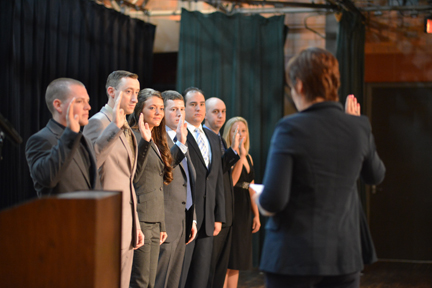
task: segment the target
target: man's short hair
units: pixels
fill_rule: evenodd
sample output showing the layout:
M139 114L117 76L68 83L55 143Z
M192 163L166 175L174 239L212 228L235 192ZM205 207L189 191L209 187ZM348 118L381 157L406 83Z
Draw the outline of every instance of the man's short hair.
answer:
M292 87L296 85L296 81L298 80L302 81L305 96L307 100L312 101L318 97L322 97L327 101L338 101L338 89L340 85L340 78L339 65L337 59L328 51L324 49L316 47L312 47L302 51L291 59L288 63L286 71L287 79L288 84Z
M185 90L184 89L183 95L185 103L186 105L187 99L186 95L190 92L198 92L202 94L204 97L204 93L201 89L194 87L190 87Z
M70 86L73 85L80 85L85 87L83 83L77 80L69 78L60 78L53 80L48 86L45 95L45 100L48 108L51 113L52 114L56 113L53 104L54 99L58 99L63 102L66 101L69 95L70 91Z
M108 87L112 87L117 89L121 79L126 77L134 79L138 79L138 75L137 74L122 70L118 70L111 73L110 73L107 79L106 85L106 89L108 89Z
M170 100L180 100L184 101L184 99L182 95L178 92L173 90L167 90L161 93L161 94L163 98L165 107L167 106L167 101Z

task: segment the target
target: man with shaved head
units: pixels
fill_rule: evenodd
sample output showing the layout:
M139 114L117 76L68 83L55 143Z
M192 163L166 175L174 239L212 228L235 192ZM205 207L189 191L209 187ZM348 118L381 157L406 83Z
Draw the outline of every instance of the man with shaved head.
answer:
M240 158L235 149L238 149L239 143L239 135L237 132L232 142L232 147L227 147L225 140L220 136L220 131L226 120L226 105L221 99L213 97L206 100L206 112L204 128L217 135L221 144L223 179L225 198L225 204L226 220L223 224L220 233L214 237L212 258L208 283L207 288L223 288L225 277L227 271L231 245L232 225L234 213L234 194L231 168Z
M70 78L60 78L53 81L48 85L45 96L45 100L52 117L44 128L29 138L26 145L26 158L38 197L83 190L101 189L95 155L92 144L80 131L81 127L87 125L90 109L89 96L85 87L81 82Z

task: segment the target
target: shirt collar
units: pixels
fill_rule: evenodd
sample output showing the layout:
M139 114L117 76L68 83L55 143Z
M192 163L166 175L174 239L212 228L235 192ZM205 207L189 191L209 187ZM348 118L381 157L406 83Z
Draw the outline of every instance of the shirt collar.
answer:
M195 126L186 121L185 121L187 124L187 128L188 128L190 132L195 133L195 129L197 129L202 133L204 133L201 123L199 126L200 127L195 127Z
M168 135L171 139L172 140L174 139L176 135L176 131L173 130L167 126L165 126L166 130L166 131Z

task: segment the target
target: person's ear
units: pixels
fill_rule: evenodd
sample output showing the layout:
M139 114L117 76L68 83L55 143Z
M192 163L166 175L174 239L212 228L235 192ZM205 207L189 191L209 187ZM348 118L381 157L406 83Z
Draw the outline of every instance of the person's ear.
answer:
M114 87L110 86L107 88L107 94L108 94L110 98L115 99L115 91L116 89Z
M303 84L301 80L297 79L296 81L295 88L296 92L301 95L305 94L304 93L304 89Z
M54 99L53 102L53 106L56 111L60 114L61 114L63 110L62 107L62 101L58 99Z

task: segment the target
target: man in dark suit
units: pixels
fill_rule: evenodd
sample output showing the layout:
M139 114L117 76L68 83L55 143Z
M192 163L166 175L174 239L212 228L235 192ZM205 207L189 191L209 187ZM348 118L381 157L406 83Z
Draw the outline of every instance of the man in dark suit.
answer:
M175 91L169 90L162 93L164 99L165 113L165 120L167 135L167 140L173 160L173 181L168 185L164 187L165 217L165 224L168 237L165 242L161 245L159 256L155 287L162 288L178 287L179 285L186 245L192 241L195 237L197 232L193 201L193 194L196 175L195 171L188 153L188 149L186 142L188 132L186 124L184 122L185 112L183 96Z
M190 157L195 168L196 172L196 179L194 204L197 217L197 224L198 234L195 240L186 246L186 250L181 279L180 287L202 288L207 286L209 274L213 244L213 236L217 236L221 229L222 222L225 222L225 206L223 182L223 178L221 164L221 145L217 135L203 128L201 124L205 116L205 99L202 91L197 88L193 87L186 89L184 94L187 126L189 131L187 141Z
M226 221L222 226L220 233L214 237L212 258L208 284L207 287L222 288L224 285L225 276L227 271L231 245L231 228L234 215L234 193L231 168L240 158L236 150L239 146L239 133L236 134L232 143L232 147L228 147L225 141L220 134L220 130L224 124L226 119L226 108L225 104L221 99L213 97L206 100L206 112L204 128L209 130L217 135L221 143L222 162L225 203Z
M88 94L84 85L79 81L68 78L60 78L53 81L48 85L45 96L46 103L51 113L52 117L44 128L29 138L26 145L26 156L31 176L38 196L50 195L82 190L100 189L100 182L92 144L80 131L81 127L87 125L90 107Z

